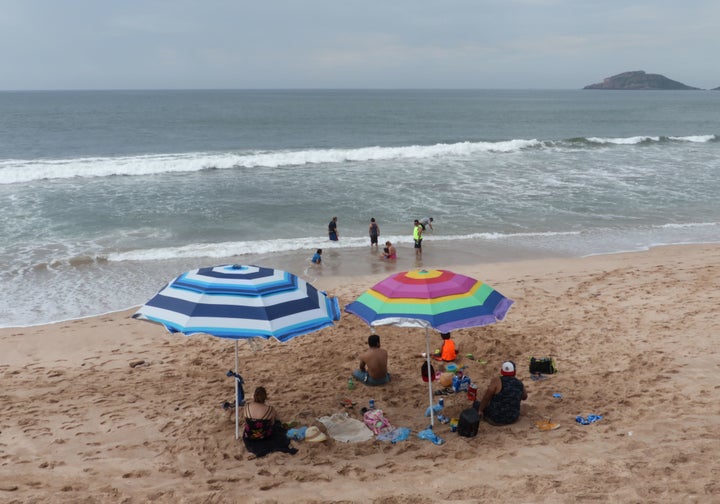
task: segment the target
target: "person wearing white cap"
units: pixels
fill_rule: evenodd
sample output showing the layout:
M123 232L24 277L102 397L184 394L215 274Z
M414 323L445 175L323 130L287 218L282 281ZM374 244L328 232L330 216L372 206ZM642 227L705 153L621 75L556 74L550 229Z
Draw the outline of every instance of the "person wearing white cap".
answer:
M501 365L500 375L492 378L481 400L473 402L473 407L490 423L496 425L507 425L517 421L520 414L520 402L527 399L527 393L523 383L516 376L516 364L511 361L506 361Z

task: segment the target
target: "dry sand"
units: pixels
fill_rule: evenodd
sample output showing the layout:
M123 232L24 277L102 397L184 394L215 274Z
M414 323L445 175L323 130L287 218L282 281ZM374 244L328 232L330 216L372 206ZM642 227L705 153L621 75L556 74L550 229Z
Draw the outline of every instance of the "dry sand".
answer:
M465 360L467 374L483 389L505 358L517 361L529 395L518 424L497 428L482 422L477 438L461 438L441 424L434 429L446 442L441 447L416 437L394 444L374 440L351 444L331 440L321 444L294 443L300 450L296 456L277 453L253 460L234 436L234 421L219 405L233 396L233 382L224 373L234 365L234 342L206 336L183 337L166 333L162 327L130 318L132 311L44 326L0 330L0 502L174 502L298 502L309 503L342 502L404 503L459 502L545 503L556 502L720 502L720 374L718 354L720 290L720 246L661 247L648 252L575 259L528 261L452 268L482 279L517 302L502 323L452 334L463 350L488 360L486 365ZM347 378L365 347L369 329L355 316L345 315L337 326L287 342L240 343L240 368L248 392L264 384L282 419L310 426L319 417L341 411L340 400L346 396L359 403L349 413L359 419L361 407L372 397L394 425L420 430L426 427L427 390L419 375L420 360L413 355L424 350L424 330L379 327L383 347L388 348L393 382L384 388L347 390ZM323 276L317 285L340 297L343 306L385 275L349 278ZM526 365L530 356L554 356L560 373L542 381L531 381ZM455 416L469 403L463 394L446 397L446 415ZM561 425L556 431L540 432L534 421L549 418ZM575 422L576 415L602 414L602 421L584 426Z

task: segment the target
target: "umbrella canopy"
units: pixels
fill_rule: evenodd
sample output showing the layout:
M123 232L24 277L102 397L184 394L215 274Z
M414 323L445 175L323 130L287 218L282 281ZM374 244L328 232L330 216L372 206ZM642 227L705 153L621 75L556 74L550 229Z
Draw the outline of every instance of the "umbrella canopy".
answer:
M220 265L185 272L169 283L135 313L132 317L162 324L169 332L189 335L202 333L235 340L235 373L236 399L235 403L236 425L236 438L239 437L239 418L238 409L242 398L241 391L242 380L238 373L238 340L256 338L268 339L272 337L282 342L330 326L341 317L337 298L331 297L295 275L281 270L257 266L239 265Z
M388 325L425 328L427 369L430 370L430 357L429 328L443 332L491 324L503 319L514 302L485 283L467 276L444 270L415 270L395 274L376 284L365 292L355 301L345 307L345 311L359 317L371 326ZM435 424L432 406L432 379L428 379L431 421L431 425Z
M372 326L385 325L432 328L442 332L491 324L503 319L513 302L485 283L467 276L444 270L415 270L395 274L378 283L366 291L355 301L346 306L345 311L358 316Z
M230 339L267 338L273 337L282 342L332 325L340 316L339 304L336 298L332 298L295 275L281 270L256 266L234 265L222 265L193 270L182 274L168 284L135 313L132 317L160 323L171 332L178 332L188 335L203 333Z

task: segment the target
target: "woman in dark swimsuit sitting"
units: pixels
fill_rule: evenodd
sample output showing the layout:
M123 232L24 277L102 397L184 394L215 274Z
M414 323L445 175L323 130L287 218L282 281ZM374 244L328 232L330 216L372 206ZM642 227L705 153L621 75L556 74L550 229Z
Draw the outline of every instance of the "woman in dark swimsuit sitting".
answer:
M245 404L243 411L243 415L245 422L243 433L243 441L247 449L259 457L263 456L274 451L281 451L286 453L295 454L298 449L290 447L290 441L286 436L286 430L278 419L275 410L272 406L265 404L267 397L267 390L263 387L257 387L254 392L253 401Z

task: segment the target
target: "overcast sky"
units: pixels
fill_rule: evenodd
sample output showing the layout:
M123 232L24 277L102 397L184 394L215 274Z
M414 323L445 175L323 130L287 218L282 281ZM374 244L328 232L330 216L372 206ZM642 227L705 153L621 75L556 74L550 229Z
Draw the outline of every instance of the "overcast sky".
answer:
M709 88L720 86L720 0L305 0L260 0L253 2L233 0L1 0L0 5L0 90L50 89L317 88L432 88L577 89L623 71L636 70L658 73L691 86Z

